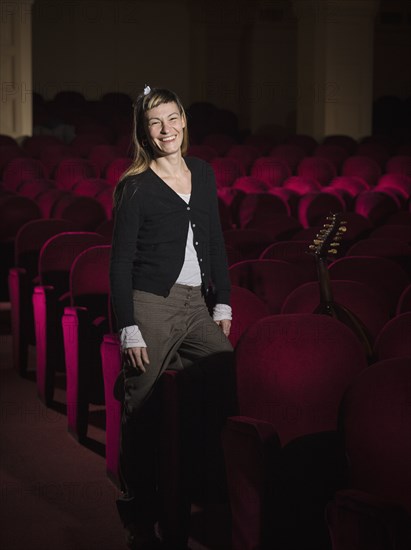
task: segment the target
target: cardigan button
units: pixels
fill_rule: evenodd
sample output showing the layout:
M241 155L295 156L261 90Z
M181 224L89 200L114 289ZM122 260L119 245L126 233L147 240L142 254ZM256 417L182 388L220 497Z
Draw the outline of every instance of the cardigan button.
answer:
M189 211L192 209L188 206L187 209Z

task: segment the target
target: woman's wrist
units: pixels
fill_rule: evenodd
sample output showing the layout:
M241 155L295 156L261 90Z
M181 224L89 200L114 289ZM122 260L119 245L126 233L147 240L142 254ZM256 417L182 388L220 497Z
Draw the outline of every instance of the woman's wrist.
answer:
M213 309L213 314L212 316L214 321L228 320L232 320L232 307L227 304L216 304Z
M120 330L120 337L121 349L124 350L128 348L139 347L147 347L142 335L137 325L133 325L131 326L127 326Z

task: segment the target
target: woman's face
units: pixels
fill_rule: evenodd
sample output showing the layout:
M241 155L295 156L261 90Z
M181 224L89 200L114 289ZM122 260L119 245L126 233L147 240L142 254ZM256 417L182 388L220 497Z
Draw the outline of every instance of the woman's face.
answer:
M164 103L147 111L146 116L147 136L153 149L158 156L167 156L180 151L183 139L183 130L186 124L185 118L181 114L177 105L174 101L169 103Z

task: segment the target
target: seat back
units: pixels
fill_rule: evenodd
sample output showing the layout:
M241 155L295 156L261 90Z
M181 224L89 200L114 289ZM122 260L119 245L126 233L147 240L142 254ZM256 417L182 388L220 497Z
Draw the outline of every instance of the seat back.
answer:
M39 257L38 270L41 285L51 285L55 288L58 295L69 289L69 275L72 264L76 257L84 250L93 246L106 244L106 240L103 236L96 233L88 232L66 232L54 236L47 240L41 249Z
M253 292L266 303L269 309L272 314L280 312L282 305L288 294L303 282L301 275L297 266L278 260L246 260L233 265L229 269L230 278L233 285L244 287Z
M229 339L234 348L242 335L247 329L252 324L259 319L270 314L267 305L256 295L248 289L236 286L232 286L231 291L231 302L233 318L231 328Z
M411 358L411 312L405 312L388 321L381 329L376 340L374 348L376 357L380 360L388 359L398 357L407 357Z
M37 274L38 266L38 258L41 248L46 241L53 236L59 233L76 230L75 224L69 220L55 219L37 219L28 222L21 227L16 235L15 244L15 266L25 268L31 278Z
M258 321L249 328L238 343L236 351L236 372L239 414L268 422L275 427L283 446L299 436L336 429L338 407L344 392L356 374L367 367L365 353L360 343L349 329L331 317L311 314L281 314L267 317Z
M364 284L354 281L348 281L332 280L332 291L335 302L343 306L353 313L363 324L368 334L373 342L382 328L389 319L389 313L388 309L383 307L378 301L375 290ZM281 312L284 313L314 313L320 302L320 290L318 282L308 282L296 288L296 289L289 294L284 303Z
M403 269L393 261L386 258L380 258L369 256L353 256L341 258L333 262L329 268L330 278L333 280L350 280L362 282L376 290L380 302L388 307L391 314L395 313L395 309L400 295L403 290L409 283L409 278Z
M350 485L355 488L403 505L410 515L411 511L411 478L410 474L411 454L411 417L409 413L411 398L411 357L385 360L374 364L359 374L351 384L344 397L341 410L341 420L350 467Z
M70 300L72 306L79 306L88 307L95 315L99 314L108 317L107 305L110 290L109 271L111 249L111 245L98 245L87 248L77 256L72 265L70 272Z

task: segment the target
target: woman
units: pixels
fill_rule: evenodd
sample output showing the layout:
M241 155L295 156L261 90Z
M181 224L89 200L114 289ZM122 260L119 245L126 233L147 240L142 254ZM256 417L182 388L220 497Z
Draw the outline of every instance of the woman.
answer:
M135 159L117 186L114 193L115 215L110 276L113 306L119 328L124 360L124 399L120 461L124 495L117 502L120 515L126 529L129 548L154 548L159 544L153 532L156 518L156 487L153 416L150 406L150 398L161 374L168 368L185 368L201 358L215 353L233 351L228 338L231 323L230 286L225 248L219 218L215 181L211 167L199 159L184 157L188 144L187 120L181 101L171 90L151 89L147 86L135 102L133 139L135 148ZM214 294L215 306L211 318L204 299L210 292Z

